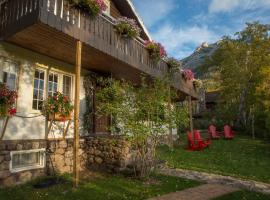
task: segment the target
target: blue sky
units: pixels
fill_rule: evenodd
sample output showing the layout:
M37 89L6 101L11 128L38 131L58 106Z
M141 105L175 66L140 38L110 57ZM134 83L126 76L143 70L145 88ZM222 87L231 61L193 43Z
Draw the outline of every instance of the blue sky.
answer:
M232 35L236 32L244 28L246 22L259 21L262 23L270 23L270 0L132 0L135 7L154 40L161 42L166 48L169 55L178 58L183 58L189 55L203 42L213 43L225 35Z

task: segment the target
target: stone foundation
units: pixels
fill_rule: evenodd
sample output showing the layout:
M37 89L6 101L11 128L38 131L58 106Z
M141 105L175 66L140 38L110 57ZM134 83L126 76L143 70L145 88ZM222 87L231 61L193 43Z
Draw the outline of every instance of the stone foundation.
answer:
M46 167L42 169L27 170L16 173L11 173L9 169L11 157L9 152L14 151L29 150L46 148L47 145L45 140L31 140L9 141L1 141L0 146L0 187L17 185L34 179L38 177L46 175L46 174L55 172L62 173L71 173L73 169L73 139L66 139L68 140L56 141L48 141L48 147L46 157ZM131 157L130 150L130 146L128 142L120 138L104 137L88 137L80 140L79 156L80 162L79 170L82 171L86 169L100 169L113 172L125 169L128 164L130 164Z

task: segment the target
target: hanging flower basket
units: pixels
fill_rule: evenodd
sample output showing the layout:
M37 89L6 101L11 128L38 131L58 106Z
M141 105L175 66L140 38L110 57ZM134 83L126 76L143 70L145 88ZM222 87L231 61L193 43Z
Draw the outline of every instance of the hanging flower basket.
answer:
M69 0L70 3L72 7L73 7L80 10L81 11L88 14L93 17L95 17L103 11L106 11L107 7L107 6L103 0Z
M122 17L118 19L115 26L117 32L124 38L129 38L127 39L133 38L137 38L140 34L141 30L134 19L130 19L126 17Z
M49 121L64 121L71 120L72 118L73 105L71 103L70 99L59 92L57 92L53 97L49 97L45 103L43 109L43 115L47 117Z
M194 74L190 69L186 69L182 71L182 75L186 82L187 81L192 81L194 78Z
M167 56L167 54L165 48L159 43L152 41L146 41L145 43L145 47L148 51L151 59L157 62L161 60L163 58Z
M15 105L17 97L17 92L10 90L9 89L5 84L1 83L0 84L0 118L11 117L16 114L16 110Z

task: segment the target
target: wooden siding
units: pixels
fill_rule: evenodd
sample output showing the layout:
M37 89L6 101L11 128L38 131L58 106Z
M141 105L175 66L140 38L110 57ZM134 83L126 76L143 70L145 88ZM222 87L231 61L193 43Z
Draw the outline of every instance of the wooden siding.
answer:
M111 3L110 8L110 14L112 17L117 19L118 18L122 16L120 12L117 8L114 2L112 1L114 0L110 0L110 5Z
M153 62L140 39L128 40L123 39L115 32L114 23L110 19L100 15L94 19L85 14L80 13L78 10L71 8L66 0L28 0L24 1L18 0L8 0L6 5L0 6L0 36L7 40L24 47L53 57L68 62L72 64L74 59L70 59L74 56L74 43L76 39L84 42L83 51L90 53L85 53L82 58L84 67L89 67L92 62L88 57L94 60L98 70L104 68L108 73L113 72L125 76L135 76L139 77L140 72L147 74L153 77L159 77L164 75L168 70L168 66L166 62L162 60L158 63ZM182 92L197 97L196 93L191 82L185 82L180 74L176 74L174 86ZM31 32L32 37L25 32ZM39 39L44 36L44 40Z

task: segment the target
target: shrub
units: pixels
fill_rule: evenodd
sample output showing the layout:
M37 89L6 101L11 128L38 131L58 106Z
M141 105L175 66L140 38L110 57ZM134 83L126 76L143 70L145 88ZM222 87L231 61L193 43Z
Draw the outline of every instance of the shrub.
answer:
M75 8L81 10L83 12L87 13L92 16L94 17L101 13L101 12L106 10L107 8L107 6L103 0L70 0L71 5Z
M15 113L16 115L16 108L14 106L16 102L17 96L17 92L9 90L9 89L5 84L1 83L0 84L0 118L6 117L9 116L9 117L14 115Z
M146 41L145 44L145 46L149 53L150 54L150 58L154 60L154 61L158 61L163 58L167 56L167 54L165 48L159 43L152 41Z
M118 19L116 23L116 29L119 34L124 37L129 38L135 38L139 36L141 31L140 27L139 27L134 19L130 19L126 17L122 17Z

